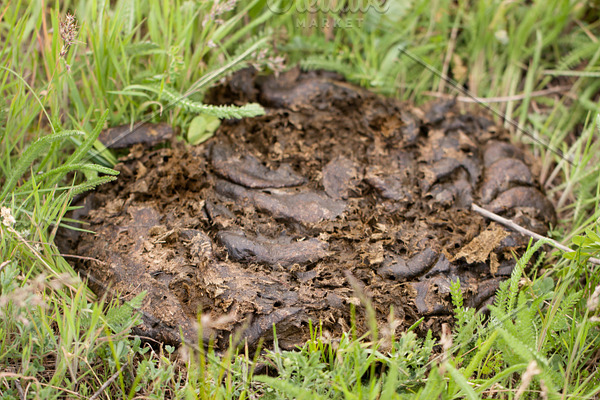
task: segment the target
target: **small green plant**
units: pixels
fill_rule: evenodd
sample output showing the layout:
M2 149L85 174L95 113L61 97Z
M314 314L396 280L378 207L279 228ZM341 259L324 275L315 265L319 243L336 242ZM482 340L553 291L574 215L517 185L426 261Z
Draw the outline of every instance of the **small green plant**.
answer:
M600 252L600 220L595 223L595 229L589 228L585 228L585 235L578 235L573 238L573 244L578 247L576 251L563 254L565 258L573 260L579 260L584 264L588 258L597 256Z
M493 305L489 305L490 315L485 324L481 316L463 307L460 285L457 281L450 287L457 321L451 343L439 368L433 368L429 374L429 379L439 383L435 385L429 383L420 391L420 396L445 393L451 396L459 395L469 398L484 398L493 393L493 387L501 387L521 398L558 398L561 392L576 392L589 399L597 392L597 387L592 384L594 374L576 373L576 365L583 366L592 354L590 350L599 339L599 334L590 332L591 322L585 311L580 307L583 290L567 291L572 285L573 277L564 280L555 286L552 279L541 277L532 282L525 276L526 267L533 256L546 242L538 241L518 260L509 280L501 283ZM437 386L445 376L450 379L442 390Z

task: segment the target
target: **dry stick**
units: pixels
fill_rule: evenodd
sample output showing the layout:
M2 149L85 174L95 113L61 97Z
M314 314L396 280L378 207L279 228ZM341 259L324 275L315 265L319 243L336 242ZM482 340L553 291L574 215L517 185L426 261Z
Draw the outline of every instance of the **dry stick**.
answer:
M89 400L93 400L99 397L104 391L123 371L128 364L129 363L124 363L119 370L112 375L90 398Z
M13 261L10 259L5 261L0 264L0 272L4 269L6 265L7 265L11 262Z
M77 259L93 261L98 263L102 265L106 265L106 262L104 262L95 258L91 257L81 256L69 254L63 254L61 253L57 255L60 256L62 256L64 258L73 258Z
M536 233L525 228L520 226L513 221L500 216L481 207L473 203L471 207L473 211L477 212L485 217L500 223L524 235L534 238L538 240L544 240L548 242L557 248L565 252L571 252L575 251L568 247L561 244L555 240L543 236ZM595 265L600 265L600 259L591 257L587 260Z
M22 387L19 379L17 379L15 383L19 396L20 399L22 400L26 400L25 394Z
M575 19L576 24L580 27L593 42L597 44L598 40L587 27L586 27L577 19Z

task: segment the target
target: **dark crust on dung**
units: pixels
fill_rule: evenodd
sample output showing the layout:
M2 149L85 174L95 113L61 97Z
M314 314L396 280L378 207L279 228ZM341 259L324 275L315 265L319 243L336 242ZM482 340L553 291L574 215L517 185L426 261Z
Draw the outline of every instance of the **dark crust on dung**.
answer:
M163 123L154 124L150 123L137 123L132 125L128 124L109 128L101 132L98 139L102 144L111 149L121 149L128 148L136 144L140 144L146 147L151 147L159 143L171 140L174 136L174 132L172 128L169 124Z

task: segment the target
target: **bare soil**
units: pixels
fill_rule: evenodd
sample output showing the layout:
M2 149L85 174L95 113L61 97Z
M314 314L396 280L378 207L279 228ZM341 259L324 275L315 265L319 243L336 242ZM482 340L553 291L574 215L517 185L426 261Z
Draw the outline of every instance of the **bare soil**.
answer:
M555 219L554 209L536 183L536 163L528 153L508 140L508 135L483 116L459 112L452 103L437 103L425 110L385 98L348 84L332 73L291 71L279 77L259 77L244 69L211 94L210 100L219 104L258 101L266 108L266 116L224 122L212 139L196 147L173 141L171 146L150 150L137 143L117 167L120 179L86 197L76 215L84 219L95 234L64 232L60 243L64 250L99 261L81 260L76 267L91 278L92 287L102 296L110 286L126 300L145 290L144 323L137 329L142 335L177 344L181 331L187 341L196 338L197 311L205 315L204 338L215 337L217 347L227 347L230 334L239 331L252 348L260 338L270 340L275 324L280 346L288 349L307 340L309 320L322 322L324 330L334 337L351 328L351 305L355 306L358 330L368 329L362 295L370 299L379 323L386 323L393 307L398 333L425 316L417 331L439 330L442 322L451 321L450 283L459 278L467 307L485 308L501 281L509 276L515 264L512 252L521 253L529 240L469 211L473 202L542 234Z

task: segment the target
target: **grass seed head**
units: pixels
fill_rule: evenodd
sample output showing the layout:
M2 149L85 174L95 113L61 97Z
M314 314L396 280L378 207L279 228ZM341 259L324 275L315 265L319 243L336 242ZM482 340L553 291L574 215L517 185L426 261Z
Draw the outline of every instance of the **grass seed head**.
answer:
M0 215L2 219L2 224L6 226L6 227L10 227L14 225L16 221L9 208L3 206L0 210Z
M77 21L74 15L68 12L64 20L60 24L60 35L64 43L61 49L60 56L61 58L65 58L71 46L74 44L77 37L79 28L77 24Z
M225 13L233 10L237 4L238 0L227 0L223 1L221 0L217 0L213 2L213 4L210 13L206 15L203 21L203 24L206 25L209 21L213 20L217 24L222 24L225 22L218 17Z

